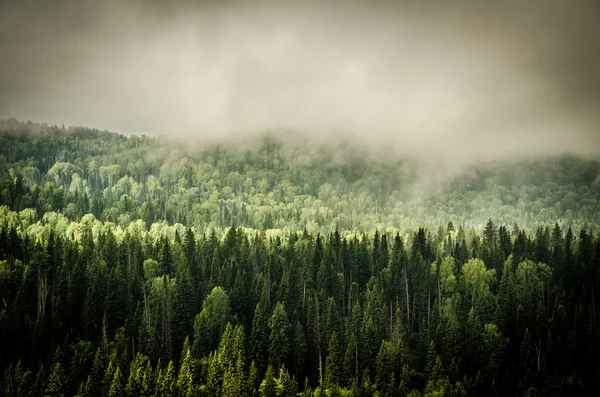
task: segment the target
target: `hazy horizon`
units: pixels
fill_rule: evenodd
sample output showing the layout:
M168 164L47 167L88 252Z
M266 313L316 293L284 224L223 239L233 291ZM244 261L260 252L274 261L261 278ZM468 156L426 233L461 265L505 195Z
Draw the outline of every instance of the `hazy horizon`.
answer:
M177 2L167 6L157 1L139 0L124 4L114 1L52 2L7 0L0 4L0 50L5 56L0 69L0 117L68 125L80 125L127 134L166 135L173 139L200 140L231 133L244 135L272 131L276 136L295 135L297 130L314 141L346 137L365 146L384 146L399 152L472 160L567 152L590 156L600 155L600 45L600 7L597 1L532 1L522 5L514 0L491 5L467 1L449 2L287 2Z

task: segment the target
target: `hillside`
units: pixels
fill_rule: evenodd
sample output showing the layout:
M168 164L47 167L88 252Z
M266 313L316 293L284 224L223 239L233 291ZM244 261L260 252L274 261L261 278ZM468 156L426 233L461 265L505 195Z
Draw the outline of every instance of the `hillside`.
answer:
M251 397L326 396L554 396L593 395L600 387L600 233L600 163L573 156L472 163L445 169L418 158L376 157L356 147L302 145L268 135L255 139L187 145L152 137L123 135L85 128L64 128L9 120L0 124L0 396L156 397L227 396Z
M600 162L570 156L550 157L504 162L481 162L446 172L444 162L433 166L429 163L389 156L383 159L361 154L352 145L342 150L324 146L318 148L287 144L273 136L258 138L245 144L220 142L188 147L148 137L126 136L84 128L62 128L10 120L0 122L0 203L16 211L35 207L38 219L50 211L60 212L70 220L79 220L84 214L91 213L99 220L126 226L133 220L142 219L147 227L158 220L192 226L199 230L240 226L256 229L281 229L291 231L351 231L396 230L426 225L434 227L452 222L481 228L490 217L500 224L534 228L540 225L558 222L561 227L590 228L600 223Z

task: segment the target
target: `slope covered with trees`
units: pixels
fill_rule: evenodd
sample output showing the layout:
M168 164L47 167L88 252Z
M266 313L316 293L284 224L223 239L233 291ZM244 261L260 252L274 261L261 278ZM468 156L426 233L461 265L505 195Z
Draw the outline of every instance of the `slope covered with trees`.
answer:
M157 220L194 226L198 230L223 229L234 224L257 229L282 229L288 231L330 232L336 229L363 232L404 229L410 227L446 225L449 221L483 226L490 216L502 224L533 227L558 222L563 225L589 229L600 222L600 162L566 156L507 163L484 164L425 183L430 173L421 170L427 165L412 161L393 160L379 161L361 155L351 146L343 151L325 147L313 148L286 144L272 137L241 144L227 143L183 147L154 138L135 136L130 137L83 128L63 128L9 120L0 122L0 203L16 211L34 207L38 218L51 211L59 212L73 222L89 212L100 220L125 226L135 219L142 219L148 226Z
M599 212L598 162L569 157L474 167L424 195L413 162L379 162L344 151L336 161L330 150L312 152L268 138L247 147L215 144L192 151L149 137L129 137L81 128L66 129L11 120L0 123L0 395L10 396L254 396L583 395L600 389L599 291L600 237L597 232Z

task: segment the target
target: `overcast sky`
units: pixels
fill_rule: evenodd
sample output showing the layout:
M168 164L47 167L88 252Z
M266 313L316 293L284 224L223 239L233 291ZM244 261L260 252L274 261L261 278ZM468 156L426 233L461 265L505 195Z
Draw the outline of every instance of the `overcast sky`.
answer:
M0 0L0 116L66 125L82 125L125 133L143 133L200 138L229 132L254 133L266 130L295 129L317 138L336 133L354 135L360 142L374 143L414 153L445 154L458 157L567 152L600 155L600 4L599 0L407 1L219 1L175 2L82 0L76 1Z

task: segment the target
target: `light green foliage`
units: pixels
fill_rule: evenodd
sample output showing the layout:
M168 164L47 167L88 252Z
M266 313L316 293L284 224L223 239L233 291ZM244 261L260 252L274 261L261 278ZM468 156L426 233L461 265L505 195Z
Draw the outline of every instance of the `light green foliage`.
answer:
M255 397L259 395L260 380L258 370L254 361L252 361L250 367L245 388L246 394L250 397Z
M82 169L70 163L66 162L57 162L48 170L47 177L53 178L56 184L66 186L71 183L73 177L78 178L82 173Z
M194 323L194 351L198 357L213 349L217 346L220 336L224 330L229 320L231 309L228 295L222 287L216 286L206 298L203 303L201 312L196 317Z
M133 361L131 361L128 380L126 386L126 391L129 396L141 396L150 397L151 389L151 379L153 376L150 360L145 355L138 353Z
M44 397L61 397L65 395L64 391L66 384L66 375L63 368L62 363L58 362L53 365L44 393Z
M32 382L32 372L25 369L20 360L14 368L12 363L10 364L3 374L2 382L3 386L2 390L6 396L14 396L23 397L27 396L30 387Z
M450 296L456 291L457 287L457 282L456 265L455 261L453 257L445 257L442 261L440 267L440 280L442 292L444 296Z
M482 260L478 259L472 259L463 265L461 270L462 276L465 286L465 296L467 300L471 302L471 310L475 310L479 314L493 313L497 300L491 289L492 284L496 279L496 269L487 269Z
M180 147L157 138L119 135L82 128L66 128L0 120L0 319L2 395L129 396L294 396L300 387L303 396L510 395L542 394L587 395L600 388L597 372L600 284L600 237L597 233L600 222L600 162L567 156L471 166L431 187L419 160L385 161L358 152L350 145L342 149L289 144L271 136L239 142Z
M169 396L173 395L176 389L176 385L174 365L172 361L169 361L167 367L158 371L156 379L156 389L155 396Z
M552 272L548 264L538 263L528 260L518 264L516 271L516 290L518 298L520 301L524 302L530 299L537 300L543 299L548 293L548 284L552 276Z
M195 386L193 378L192 369L192 360L191 351L189 348L185 350L185 354L182 358L182 362L179 371L177 379L177 395L181 397L191 397L195 395Z
M126 397L125 382L123 378L123 375L119 367L117 367L114 373L112 382L111 382L109 390L108 397Z
M261 397L277 397L277 383L275 377L273 366L269 365L269 366L266 372L265 377L260 386Z
M434 190L417 177L423 165L417 161L385 162L357 154L354 147L337 150L289 145L272 137L257 139L249 146L230 142L197 148L182 148L147 137L127 137L82 128L74 129L69 141L58 127L35 126L1 120L4 129L23 131L18 139L9 133L3 142L4 172L6 182L0 185L7 198L14 193L15 176L19 176L24 187L41 187L42 207L45 211L62 210L61 202L79 196L67 212L71 220L80 219L86 208L105 221L122 222L124 226L137 219L159 220L167 216L171 222L189 222L200 231L213 226L224 228L234 223L258 229L280 228L326 232L336 228L354 231L413 227L415 222L444 225L466 223L484 225L491 216L501 224L552 222L559 217L578 227L600 221L597 200L598 186L593 176L598 174L598 164L571 157L553 158L509 164L497 163L475 166L463 174L440 181ZM101 209L82 202L84 192L89 198L98 194L104 202ZM24 161L39 156L55 161L47 171L33 161ZM21 209L31 207L32 195L19 202ZM45 130L44 135L32 134L33 130ZM64 161L64 152L70 153L70 162Z
M285 366L282 366L280 370L279 377L277 380L277 397L292 397L296 396L297 392L297 384L295 380L291 377Z

